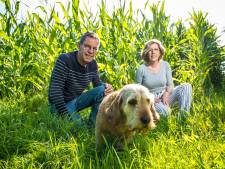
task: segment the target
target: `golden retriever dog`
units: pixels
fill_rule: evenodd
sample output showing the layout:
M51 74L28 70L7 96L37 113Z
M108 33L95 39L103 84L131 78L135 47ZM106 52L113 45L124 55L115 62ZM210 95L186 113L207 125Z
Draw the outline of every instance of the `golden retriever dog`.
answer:
M123 145L127 143L131 140L133 135L137 132L148 131L146 130L155 128L155 124L160 118L159 114L155 111L154 104L154 95L150 93L147 88L139 84L129 84L124 86L121 90L115 91L111 93L105 97L100 105L96 120L96 128L95 132L96 136L96 146L97 150L101 150L104 145L106 141L109 142L113 141L116 145L116 149L123 149Z

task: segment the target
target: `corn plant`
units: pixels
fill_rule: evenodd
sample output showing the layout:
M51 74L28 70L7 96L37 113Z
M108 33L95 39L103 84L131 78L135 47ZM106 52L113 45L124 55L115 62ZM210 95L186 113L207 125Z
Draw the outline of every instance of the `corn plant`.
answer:
M166 54L163 58L170 63L173 70L173 75L176 83L188 82L192 83L197 92L202 87L214 86L222 87L224 76L223 72L224 54L224 50L218 44L219 36L216 35L216 30L215 25L210 24L207 20L207 15L193 11L189 19L189 23L190 27L185 27L182 20L174 23L170 23L170 16L166 15L165 10L164 1L151 5L147 2L145 6L147 13L141 10L135 11L133 9L132 2L120 1L119 7L114 7L111 15L107 10L105 2L102 0L97 14L93 14L86 4L84 9L79 8L80 0L73 0L66 6L58 2L63 12L63 19L59 17L54 7L50 8L42 6L37 7L44 15L40 16L37 12L27 12L26 19L20 21L17 16L20 6L20 1L16 1L12 4L10 0L0 0L5 8L4 12L0 14L0 71L0 97L15 96L19 96L25 93L34 93L42 90L46 91L48 87L49 78L51 71L56 59L60 53L76 50L76 44L81 34L88 30L92 30L96 32L101 39L101 43L100 50L96 58L99 64L99 70L102 79L112 84L116 90L125 84L134 82L134 75L137 68L142 62L140 56L141 51L144 47L144 43L150 39L155 38L161 40L166 48ZM149 14L153 17L148 19Z
M222 86L223 77L222 72L222 68L221 64L224 59L224 55L222 54L222 50L223 50L219 45L219 37L217 34L217 30L214 24L210 24L207 19L207 14L208 13L204 14L200 11L199 12L193 11L191 15L191 19L190 24L192 32L193 32L194 38L192 39L196 45L194 46L197 52L195 58L197 64L196 65L201 73L200 77L205 80L201 83L204 87L207 92L210 87L210 85L214 87L215 88L221 88Z

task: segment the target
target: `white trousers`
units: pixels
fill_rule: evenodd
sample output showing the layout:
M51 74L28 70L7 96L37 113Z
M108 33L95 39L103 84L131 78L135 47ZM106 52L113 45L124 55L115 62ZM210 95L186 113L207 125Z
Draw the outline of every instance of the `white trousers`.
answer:
M172 92L169 98L169 106L173 106L176 103L178 103L180 110L180 111L184 111L189 112L190 110L192 99L192 88L191 84L187 83L184 83L180 85L175 87ZM169 107L165 105L161 102L157 103L155 103L155 107L157 112L161 115L163 115L167 116L169 112Z

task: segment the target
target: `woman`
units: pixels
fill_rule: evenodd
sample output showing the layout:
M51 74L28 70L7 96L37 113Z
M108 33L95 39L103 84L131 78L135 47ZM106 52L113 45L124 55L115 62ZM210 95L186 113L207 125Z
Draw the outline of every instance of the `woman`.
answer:
M162 115L168 115L169 106L173 105L174 103L178 102L180 110L183 111L189 112L191 104L192 96L192 86L187 83L182 84L174 88L172 76L172 72L170 66L168 62L161 60L165 52L165 49L160 41L155 39L151 39L153 40L148 41L145 46L141 56L144 61L144 64L140 65L136 73L136 79L137 83L141 84L148 88L150 92L155 95L155 107L158 112Z

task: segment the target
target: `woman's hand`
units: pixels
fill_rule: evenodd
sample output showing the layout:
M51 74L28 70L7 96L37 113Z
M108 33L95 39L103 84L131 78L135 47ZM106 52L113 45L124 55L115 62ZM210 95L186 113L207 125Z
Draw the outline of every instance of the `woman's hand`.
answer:
M154 101L156 103L158 103L162 100L159 98L155 98Z
M107 82L105 85L105 91L104 92L105 96L109 94L113 91L113 89L112 85L108 84Z
M163 104L167 105L168 107L169 105L169 96L170 96L169 92L165 91L162 97L162 100Z

